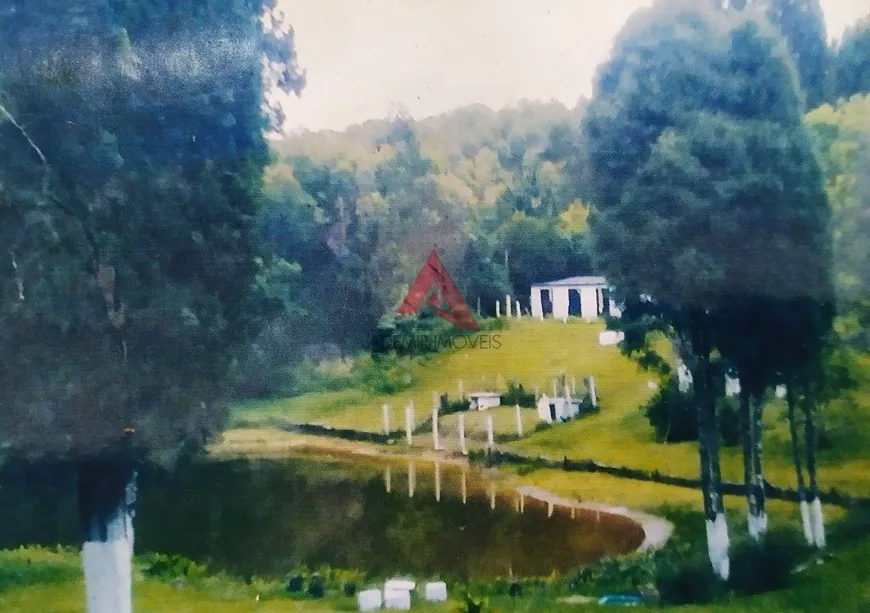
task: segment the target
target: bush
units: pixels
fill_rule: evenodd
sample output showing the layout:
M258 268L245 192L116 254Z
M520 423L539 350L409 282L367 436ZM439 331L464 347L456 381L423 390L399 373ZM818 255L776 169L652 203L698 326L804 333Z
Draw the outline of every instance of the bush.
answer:
M343 591L346 597L354 597L357 592L357 586L355 582L349 581L351 582L345 582L343 586Z
M652 556L645 554L634 555L603 559L590 569L583 569L575 579L575 583L594 582L597 588L604 590L621 592L628 591L633 591L643 586L650 585L655 581L656 569Z
M316 573L310 577L307 591L309 596L313 598L322 598L325 596L326 588L325 582L321 575Z
M379 394L394 394L410 388L414 383L412 372L414 361L409 358L400 356L395 353L361 355L356 362L355 371L361 383L366 387Z
M644 406L642 410L655 430L656 439L660 442L670 443L697 440L698 434L697 413L692 394L680 392L677 376L671 376L665 382Z
M439 410L442 415L447 415L460 412L467 411L470 409L471 405L470 399L464 397L456 400L450 400L447 394L441 396L440 410Z
M800 561L809 557L811 551L801 534L793 530L776 529L768 533L762 543L757 543L751 540L745 540L738 543L732 548L730 586L740 595L750 595L789 587L794 576L791 572Z
M302 591L304 586L304 578L302 574L297 574L290 577L287 584L286 588L285 588L288 593L298 593Z
M536 401L534 392L527 392L524 388L522 384L514 381L509 381L507 391L500 397L501 405L508 406L518 405L524 408L536 408Z
M146 576L164 580L172 580L186 578L196 578L205 577L208 573L207 567L182 556L170 554L151 553L144 556L143 565L143 572Z

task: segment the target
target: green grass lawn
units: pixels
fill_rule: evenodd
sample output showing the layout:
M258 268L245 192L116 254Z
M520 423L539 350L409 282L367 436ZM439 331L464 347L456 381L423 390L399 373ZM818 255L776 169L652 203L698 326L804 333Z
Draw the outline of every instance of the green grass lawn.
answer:
M870 604L870 540L865 538L838 550L832 559L803 573L792 588L705 606L663 608L667 610L690 612L781 613L800 611L850 613L866 612ZM134 583L134 610L138 613L239 613L246 612L271 613L295 612L304 613L335 613L355 610L355 601L349 597L329 596L323 600L292 600L282 595L275 585L250 585L226 580L203 587L186 587L139 577ZM84 613L84 589L78 554L35 549L0 552L0 609L5 613ZM530 595L513 601L506 597L491 598L490 603L495 611L553 613L566 611L587 612L603 610L599 606L569 604L541 595ZM412 609L426 613L455 611L453 602L442 605L417 604ZM262 595L259 603L255 599L258 593Z
M537 386L544 393L550 393L553 379L561 375L573 376L581 387L583 375L594 374L602 412L539 432L533 432L537 421L534 409L523 409L523 439L505 444L506 448L526 454L560 458L564 456L694 477L699 473L696 444L660 444L654 440L652 429L639 408L652 394L648 384L655 376L643 371L612 346L601 346L597 341L603 322L511 320L509 329L499 331L500 349L461 349L439 354L414 369L415 387L391 397L361 390L309 394L289 399L261 401L239 405L233 413L236 423L243 421L250 426L272 418L292 423L304 422L372 431L383 430L382 404L392 406L391 429L404 428L404 407L413 400L417 424L431 415L433 392L445 392L456 398L460 379L466 393L480 389L504 390L507 380L518 380L529 390ZM819 452L821 486L870 497L870 429L865 418L870 402L870 357L859 357L857 373L861 388L847 401L837 401L822 414L834 446ZM765 468L768 481L781 486L793 485L795 477L791 464L788 430L781 401L773 400L766 410ZM468 412L466 422L469 448L486 445L486 412ZM722 448L723 476L728 480L742 480L742 458L740 448ZM441 417L441 443L449 452L458 448L458 415ZM496 434L516 434L514 407L503 407L492 411ZM431 436L416 436L415 447L431 447Z

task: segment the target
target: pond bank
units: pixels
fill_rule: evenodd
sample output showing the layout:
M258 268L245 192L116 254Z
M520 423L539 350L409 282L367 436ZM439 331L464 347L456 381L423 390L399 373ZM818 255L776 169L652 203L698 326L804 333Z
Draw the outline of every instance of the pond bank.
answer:
M471 466L467 457L421 450L410 452L406 449L391 449L382 445L334 438L292 433L275 429L238 429L227 431L221 441L210 448L210 454L217 458L236 457L275 457L294 452L310 452L337 457L365 457L375 459L385 459L420 460L455 465ZM651 551L663 547L673 532L673 525L663 518L626 507L588 502L561 496L536 486L522 484L515 488L517 493L556 507L591 511L629 518L640 526L644 533L644 539L637 551ZM485 470L499 472L491 468Z

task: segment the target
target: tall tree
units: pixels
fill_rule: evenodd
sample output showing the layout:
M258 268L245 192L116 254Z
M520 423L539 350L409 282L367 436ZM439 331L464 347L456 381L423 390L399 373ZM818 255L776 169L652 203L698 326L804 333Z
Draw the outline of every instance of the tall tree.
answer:
M49 0L17 3L0 21L0 172L2 185L2 292L0 302L0 439L21 454L66 456L78 464L80 508L85 531L83 556L89 612L124 613L131 610L132 509L137 461L170 458L191 442L200 443L222 424L223 378L234 354L254 330L258 319L246 309L258 267L252 220L269 154L264 135L269 120L280 123L279 109L264 113L264 87L299 91L304 80L294 64L292 32L269 1L225 0L208 5L162 0L150 3L147 11L127 3Z
M721 351L722 319L736 298L788 299L818 290L814 254L800 247L803 240L813 236L819 199L818 171L801 124L800 94L792 63L778 36L750 17L679 3L662 3L635 15L619 36L613 58L599 71L596 96L582 125L594 177L593 240L602 270L626 297L648 296L675 339L679 355L691 371L698 409L699 445L709 553L714 570L722 579L729 575L728 536L722 503L718 445L714 351ZM789 209L789 196L800 196L803 207ZM803 172L808 182L788 183Z
M870 93L870 46L870 15L868 15L847 31L837 47L835 56L833 60L832 81L833 95L838 98L847 98L860 93Z

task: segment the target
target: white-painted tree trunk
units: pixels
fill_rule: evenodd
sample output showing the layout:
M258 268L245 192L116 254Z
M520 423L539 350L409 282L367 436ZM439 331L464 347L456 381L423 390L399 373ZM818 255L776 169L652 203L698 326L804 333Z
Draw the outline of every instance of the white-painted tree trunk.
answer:
M85 581L87 613L132 613L132 560L134 544L133 524L135 497L135 473L130 474L127 486L116 492L117 482L111 482L118 475L97 471L90 473L86 486L80 489L80 495L90 499L80 502L86 515L86 539L82 548L82 561ZM104 507L100 507L111 500L114 509ZM100 481L105 476L106 482Z
M748 526L748 530L750 537L757 542L761 541L763 536L767 533L768 520L766 512L763 512L757 516L750 513L747 514Z
M809 505L804 499L800 503L800 509L803 531L808 544L813 545L814 541L810 516Z
M706 531L709 557L715 574L722 580L728 580L730 573L729 544L729 537L727 524L724 513L718 513L714 521L706 520Z
M819 498L815 498L810 506L811 524L813 540L816 547L823 548L826 546L826 542L824 522L823 512L821 502Z

